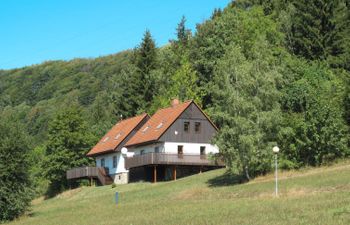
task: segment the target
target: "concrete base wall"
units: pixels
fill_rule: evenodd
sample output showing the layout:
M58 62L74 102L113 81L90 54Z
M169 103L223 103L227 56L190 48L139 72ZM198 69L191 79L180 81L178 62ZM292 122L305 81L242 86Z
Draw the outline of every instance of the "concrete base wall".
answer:
M115 184L127 184L128 182L128 173L126 172L122 173L119 173L111 175L112 178Z

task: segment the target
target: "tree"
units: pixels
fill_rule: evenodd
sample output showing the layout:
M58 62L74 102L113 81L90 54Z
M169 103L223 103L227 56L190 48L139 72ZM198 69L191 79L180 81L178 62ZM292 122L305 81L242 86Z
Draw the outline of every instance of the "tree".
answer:
M29 152L30 152L28 138L19 122L13 122L2 117L0 121L0 222L14 219L23 213L29 207L33 194L32 189L31 191L32 186L29 173L30 165L28 158Z
M186 20L185 16L182 16L181 20L176 29L177 41L177 43L183 46L184 47L186 47L191 36L191 32L190 30L186 28Z
M231 170L245 175L247 179L258 174L263 174L271 170L272 147L276 142L276 138L281 118L281 114L278 102L280 94L277 88L277 81L282 77L274 67L269 65L267 58L268 55L261 54L259 58L252 60L247 60L242 53L242 49L238 46L232 45L227 50L225 56L219 61L215 73L213 91L213 106L209 111L220 130L214 141L219 147L220 151ZM266 48L257 43L254 49L259 53L270 52Z
M295 8L292 18L291 37L292 43L291 50L296 54L311 60L326 60L334 67L340 67L349 69L348 64L350 52L349 40L350 24L349 9L343 0L314 0L310 1L294 1L293 4Z
M154 83L153 78L151 75L151 71L155 69L157 64L157 51L155 43L153 39L149 30L145 31L144 36L140 45L136 50L136 56L135 63L137 70L140 75L139 84L139 90L143 95L145 102L145 109L151 101L153 97L153 91Z
M91 163L91 159L87 158L86 154L95 141L94 137L89 132L85 122L82 116L81 110L76 107L72 107L59 112L49 125L48 136L48 140L46 146L46 159L43 165L45 168L44 174L50 182L48 194L50 196L64 190L68 187L68 182L66 178L66 171L72 168L76 167L89 165Z
M293 66L293 74L295 74L295 80L290 82L283 90L282 107L284 113L282 127L278 135L279 144L283 150L281 167L286 168L297 168L307 165L315 166L330 162L337 158L341 158L350 154L347 145L349 131L344 116L343 102L345 91L345 87L340 78L336 77L334 73L322 64L316 63L310 65L303 61L297 61Z
M202 104L201 99L203 91L201 89L198 85L198 77L196 73L192 68L192 66L188 60L184 57L181 63L180 67L171 77L169 84L166 85L155 99L150 108L150 111L153 112L161 107L165 107L169 105L171 99L178 98L180 101L193 100L200 105Z

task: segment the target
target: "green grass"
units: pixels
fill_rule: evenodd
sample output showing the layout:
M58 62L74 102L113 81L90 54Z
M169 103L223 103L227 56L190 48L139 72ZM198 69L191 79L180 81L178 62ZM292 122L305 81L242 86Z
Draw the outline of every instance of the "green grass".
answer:
M235 184L234 178L225 175L225 170L221 169L200 174L170 182L161 182L156 184L146 183L136 183L118 186L113 189L109 186L99 187L86 187L66 192L52 199L46 200L34 200L31 213L9 224L62 224L66 225L71 224L180 224L328 224L350 224L350 162L344 162L333 166L280 173L280 197L274 197L274 181L273 174L257 178L249 183L241 184ZM116 206L114 200L114 194L117 190L120 194L120 205Z

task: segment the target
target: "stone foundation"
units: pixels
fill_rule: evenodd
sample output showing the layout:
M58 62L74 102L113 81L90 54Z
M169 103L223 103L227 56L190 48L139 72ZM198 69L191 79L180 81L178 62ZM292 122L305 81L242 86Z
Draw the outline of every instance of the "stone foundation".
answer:
M110 176L112 177L112 178L115 184L127 184L128 182L128 173L118 173Z

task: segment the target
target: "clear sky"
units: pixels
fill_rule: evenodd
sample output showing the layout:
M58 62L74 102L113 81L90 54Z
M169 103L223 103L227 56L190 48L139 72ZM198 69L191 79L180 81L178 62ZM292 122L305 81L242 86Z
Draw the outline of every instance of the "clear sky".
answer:
M195 31L195 25L209 18L214 8L224 8L231 0L122 0L0 0L0 69L8 69L40 63L47 60L56 60L60 59L67 60L79 57L96 57L110 54L135 47L140 41L145 30L149 28L159 47L166 44L168 40L175 37L175 29L183 14L187 19L187 27Z

